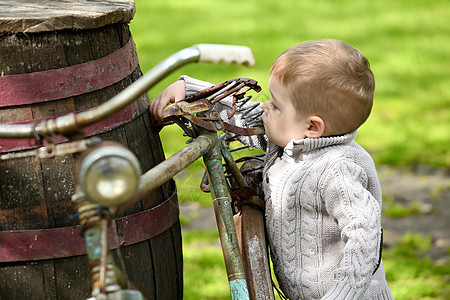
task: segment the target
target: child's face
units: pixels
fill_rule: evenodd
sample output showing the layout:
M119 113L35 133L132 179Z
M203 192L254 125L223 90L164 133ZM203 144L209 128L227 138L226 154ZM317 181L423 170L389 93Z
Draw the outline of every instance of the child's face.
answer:
M298 113L289 98L289 94L285 87L276 78L270 77L269 82L269 89L272 97L261 106L264 112L262 118L268 139L275 143L279 146L284 147L293 139L298 140L305 138L305 133L308 126L306 120L299 117Z

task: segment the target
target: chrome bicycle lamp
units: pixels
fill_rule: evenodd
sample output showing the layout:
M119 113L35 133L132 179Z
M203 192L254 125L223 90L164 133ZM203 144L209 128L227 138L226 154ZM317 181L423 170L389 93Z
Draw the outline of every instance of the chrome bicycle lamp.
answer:
M118 144L107 143L109 144L95 149L86 156L81 163L79 171L79 182L82 190L88 199L101 205L108 206L116 206L124 203L132 197L138 191L141 172L141 168L138 160L134 154L129 150Z

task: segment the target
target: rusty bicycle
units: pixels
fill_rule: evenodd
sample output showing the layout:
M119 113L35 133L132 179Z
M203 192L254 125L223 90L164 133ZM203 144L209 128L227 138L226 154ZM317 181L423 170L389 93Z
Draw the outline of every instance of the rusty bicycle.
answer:
M254 61L250 48L241 46L208 45L199 45L178 51L108 101L96 107L77 113L70 113L31 124L12 124L0 125L0 138L26 138L43 140L45 145L34 150L1 155L0 160L13 160L19 157L30 156L49 159L63 155L73 155L77 163L74 171L78 180L72 200L78 207L77 215L81 224L92 281L91 299L144 299L143 294L135 288L113 258L110 249L113 243L116 248L120 242L116 232L111 232L111 224L115 218L154 190L170 181L172 177L202 156L209 176L202 186L211 193L232 299L273 299L273 294L263 227L262 215L258 208L264 205L245 180L227 146L229 142L243 136L262 135L264 131L257 114L251 114L252 108L244 105L249 98L244 94L251 89L257 92L261 89L254 80L242 78L227 81L211 87L168 107L164 112L165 121L178 124L191 139L183 149L142 174L139 160L131 151L119 143L102 140L96 137L85 138L82 129L105 119L130 105L167 75L184 65L193 62L202 62L253 65ZM246 114L256 121L244 128L221 119L218 113L213 110L213 105L225 99L232 99L232 115L239 109L247 110ZM232 216L238 211L242 217L239 221L239 237ZM69 139L63 143L54 143L54 135L62 135ZM147 222L159 222L149 214ZM224 174L223 159L229 175ZM170 212L177 218L177 211ZM224 132L219 139L218 132Z

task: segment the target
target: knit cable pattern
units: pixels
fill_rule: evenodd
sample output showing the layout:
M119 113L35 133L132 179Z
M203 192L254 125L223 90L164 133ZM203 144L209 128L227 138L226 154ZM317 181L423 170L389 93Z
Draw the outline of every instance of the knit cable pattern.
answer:
M294 141L284 149L286 155L292 157L293 164L282 171L280 184L275 184L266 207L267 226L275 273L283 291L291 299L365 299L367 295L376 296L372 291L367 291L370 284L383 294L391 295L384 278L384 269L378 285L373 284L372 275L378 261L380 235L381 193L374 166L370 157L362 148L352 141L356 133L345 136ZM277 162L271 167L278 168ZM377 299L392 299L379 297Z

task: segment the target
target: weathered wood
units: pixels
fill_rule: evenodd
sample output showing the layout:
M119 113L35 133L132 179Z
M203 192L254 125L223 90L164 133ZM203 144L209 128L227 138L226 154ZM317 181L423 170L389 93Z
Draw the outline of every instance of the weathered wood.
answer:
M14 230L31 229L48 228L49 226L47 211L43 188L42 172L39 159L32 157L28 157L20 160L9 160L0 163L0 230Z
M4 75L9 75L45 71L51 69L61 68L78 64L101 58L117 50L128 42L131 35L127 24L113 24L110 26L92 29L88 31L77 31L49 32L29 34L15 34L7 33L0 35L0 73ZM42 50L43 54L39 54Z
M167 278L171 278L176 282L169 282L162 277L155 277L156 293L155 299L182 299L182 295L178 286L182 286L182 274L179 273L178 262L175 260L168 260L167 257L176 257L177 253L175 249L175 241L171 233L164 235L160 235L150 240L155 271L155 274L167 274Z
M157 299L155 296L156 288L154 280L155 280L155 270L153 267L153 261L152 250L149 246L149 241L143 242L126 247L121 247L114 251L113 253L115 257L116 261L120 261L117 254L119 251L125 265L127 272L126 274L130 281L149 299Z
M1 266L0 277L1 286L0 293L1 299L64 299L58 297L57 291L54 287L55 276L54 269L54 261L48 260L46 261L42 261L38 264L34 262L22 262L10 264L6 266ZM86 299L86 297L80 297L77 299Z
M33 11L39 1L12 1L0 0L0 31L7 28L8 32L0 35L0 73L8 75L38 72L80 64L101 58L124 46L131 37L128 25L118 22L127 22L127 17L131 19L129 5L133 1L72 1L54 2L42 1L42 5L51 3L51 8L44 13L52 15L39 23L34 23ZM77 211L70 198L75 189L74 158L70 155L48 159L30 157L4 161L0 161L0 230L17 230L40 229L71 226L79 223L69 216ZM48 260L0 263L0 299L84 299L90 295L90 279L85 255ZM152 239L134 245L121 247L127 274L136 286L142 289L148 299L182 299L182 271L181 232L179 221L169 230ZM148 95L143 95L139 100L131 105L132 120L126 124L110 128L97 136L107 140L114 140L129 148L137 155L144 172L164 160L164 155L158 135L152 131L150 115L147 109L149 102ZM126 78L106 88L80 95L43 103L0 108L0 124L35 120L88 109L108 100L141 76L139 67ZM156 206L169 196L169 186L166 184L128 210L123 215L128 215ZM30 12L11 22L13 15L5 14L5 4L24 9L30 4ZM119 3L112 12L104 11L93 17L90 12L94 5L105 8L112 3ZM66 18L74 22L71 30L58 31ZM4 27L6 20L8 24L20 24L23 34L17 34L14 28ZM85 30L74 31L85 17L94 19L83 23ZM86 4L87 15L78 11L78 6L72 3ZM53 9L61 5L66 8L56 13ZM117 12L124 8L129 11ZM121 14L120 21L115 17ZM78 14L75 18L71 13Z
M75 181L73 177L74 171L74 158L70 155L63 156L58 156L51 159L41 159L41 167L43 179L42 182L43 191L47 209L49 227L52 228L56 227L73 226L78 224L77 220L69 217L76 211L76 205L71 201L67 201L75 191Z
M50 289L55 290L57 294L56 299L88 299L91 293L91 283L85 279L90 277L89 269L84 267L87 265L87 257L83 255L69 258L55 259L53 261L53 278L46 278L50 283ZM44 299L51 299L46 297Z
M38 1L34 0L0 0L0 33L28 33L47 32L61 30L80 30L97 28L108 25L118 23L127 23L131 21L135 12L134 0L104 0L100 1L78 0L62 0L56 1L42 0Z

